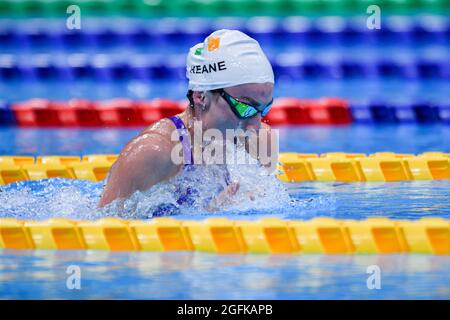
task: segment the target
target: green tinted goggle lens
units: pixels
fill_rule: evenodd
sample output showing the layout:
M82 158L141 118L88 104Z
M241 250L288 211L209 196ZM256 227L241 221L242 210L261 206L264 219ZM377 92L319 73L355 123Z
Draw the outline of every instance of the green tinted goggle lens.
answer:
M251 105L241 102L229 95L225 92L223 90L223 94L226 100L229 102L230 106L240 118L250 118L257 115L260 112L262 117L266 116L267 114L270 110L272 103L272 102L265 106L263 110L261 110L261 111L257 108Z

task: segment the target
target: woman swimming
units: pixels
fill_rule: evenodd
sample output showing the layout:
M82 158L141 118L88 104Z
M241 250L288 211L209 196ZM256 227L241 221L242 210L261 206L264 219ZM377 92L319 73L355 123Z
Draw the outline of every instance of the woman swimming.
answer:
M207 209L214 210L223 206L239 190L239 181L231 181L226 162L209 164L205 162L202 155L209 143L195 143L203 140L203 134L209 130L214 130L225 137L230 130L252 130L257 132L266 131L268 148L270 153L272 133L269 126L261 121L270 109L273 99L274 76L271 65L257 41L239 31L222 29L213 33L200 43L191 48L187 57L186 75L189 80L189 88L188 92L189 106L185 111L172 117L162 119L144 130L124 147L118 159L111 169L98 206L102 207L116 200L123 201L138 191L146 191L156 184L183 175L195 177L195 170L211 170L216 178L212 189L216 195L207 205ZM177 189L178 203L189 203L196 195L196 186L204 182L194 179L189 180ZM260 159L258 151L252 153L246 142L247 151L255 158ZM182 161L176 158L181 154Z

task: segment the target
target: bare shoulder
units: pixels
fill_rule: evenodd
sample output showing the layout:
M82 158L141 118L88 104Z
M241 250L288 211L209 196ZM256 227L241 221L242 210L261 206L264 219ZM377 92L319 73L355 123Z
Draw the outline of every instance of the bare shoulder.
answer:
M161 120L153 124L145 129L130 141L123 149L120 156L128 156L132 153L138 152L139 153L144 153L147 151L158 150L163 151L167 149L171 149L175 142L171 140L171 135L175 128L173 124L170 120L166 119L161 119Z
M176 175L180 168L171 158L174 143L170 136L174 128L167 119L164 119L144 130L137 136L130 141L123 149L117 160L112 167L108 176L108 180L98 206L103 206L118 198L126 198L132 194L137 190L143 191L148 189L159 182L167 180Z
M163 119L143 130L140 134L131 140L123 149L117 161L118 165L126 167L131 166L147 167L152 166L152 167L157 166L162 170L166 169L169 171L173 171L177 167L171 160L171 153L176 143L177 142L170 138L175 128L171 121L167 119Z

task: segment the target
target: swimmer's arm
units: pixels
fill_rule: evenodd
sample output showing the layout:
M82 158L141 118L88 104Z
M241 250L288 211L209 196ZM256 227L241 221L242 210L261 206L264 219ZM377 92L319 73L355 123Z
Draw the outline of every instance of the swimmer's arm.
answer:
M125 199L137 191L143 191L147 190L154 185L160 182L168 179L176 175L179 168L171 159L172 143L161 136L157 134L147 134L147 135L139 137L126 146L110 171L108 180L100 200L97 206L102 207L117 199Z

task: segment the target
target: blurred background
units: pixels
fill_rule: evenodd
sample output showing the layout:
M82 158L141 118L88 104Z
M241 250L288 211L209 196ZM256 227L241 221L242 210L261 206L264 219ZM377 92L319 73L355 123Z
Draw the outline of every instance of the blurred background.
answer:
M35 98L62 100L77 98L99 100L123 97L134 99L152 99L157 97L184 99L187 84L185 73L185 57L190 47L201 41L213 31L222 28L239 29L258 40L273 64L277 81L275 97L316 98L326 96L343 97L354 103L361 103L367 100L403 102L426 101L439 104L448 101L450 93L450 0L166 0L0 0L0 100L12 102ZM381 11L381 29L371 29L367 27L369 5L378 5ZM66 12L71 4L79 7L81 28L71 30L67 27L68 19L73 19L74 11Z

